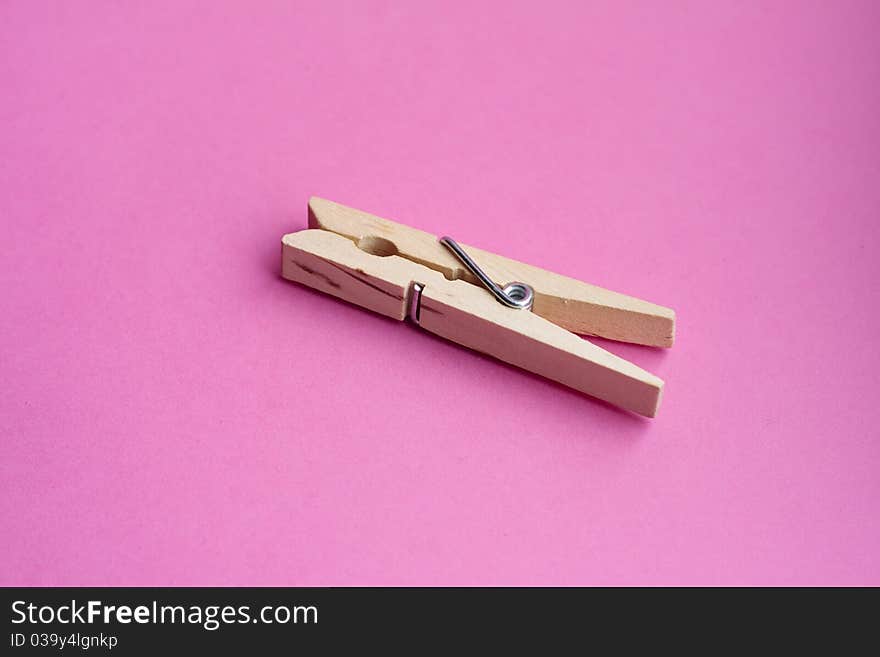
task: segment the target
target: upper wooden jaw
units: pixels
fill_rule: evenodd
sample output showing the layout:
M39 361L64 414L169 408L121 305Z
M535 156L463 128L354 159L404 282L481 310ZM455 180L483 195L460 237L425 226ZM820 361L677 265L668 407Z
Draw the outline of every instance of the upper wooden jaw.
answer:
M499 282L522 281L532 286L536 294L533 312L572 332L643 345L667 348L673 346L675 331L675 312L671 309L567 277L471 246L463 245L490 277ZM450 280L462 279L478 286L478 281L439 242L435 235L314 196L309 202L309 226L338 234L353 240L362 250L382 256L397 255L440 272Z

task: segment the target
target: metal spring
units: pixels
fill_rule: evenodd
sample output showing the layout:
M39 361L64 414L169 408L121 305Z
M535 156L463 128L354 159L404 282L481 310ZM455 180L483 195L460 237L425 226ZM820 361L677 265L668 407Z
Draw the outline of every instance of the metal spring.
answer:
M495 297L499 302L508 307L518 309L531 309L534 301L534 292L532 287L524 283L518 282L510 282L502 288L492 280L462 248L455 240L445 235L439 241L453 253L467 268Z

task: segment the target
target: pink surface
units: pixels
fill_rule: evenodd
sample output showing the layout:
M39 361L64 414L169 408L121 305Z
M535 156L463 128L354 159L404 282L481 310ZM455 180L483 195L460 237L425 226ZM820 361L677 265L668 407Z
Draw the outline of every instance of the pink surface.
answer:
M874 2L574 3L180 3L19 3L0 5L0 285L1 584L12 585L720 584L880 584L880 436L878 432L880 187L880 5ZM395 322L279 279L280 236L306 226L306 201L313 193L677 309L679 341L671 351L600 342L667 380L658 419L644 420Z

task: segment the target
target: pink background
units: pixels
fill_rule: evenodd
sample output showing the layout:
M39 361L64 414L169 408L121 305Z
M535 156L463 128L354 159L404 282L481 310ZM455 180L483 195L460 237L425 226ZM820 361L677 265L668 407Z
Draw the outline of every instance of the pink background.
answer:
M880 4L872 2L345 3L175 2L2 3L0 9L0 282L1 584L12 585L735 584L880 584L880 446L878 401L880 270ZM306 226L306 202L312 193L674 308L678 313L678 344L669 351L598 342L667 380L659 418L646 421L436 338L280 279L280 236Z

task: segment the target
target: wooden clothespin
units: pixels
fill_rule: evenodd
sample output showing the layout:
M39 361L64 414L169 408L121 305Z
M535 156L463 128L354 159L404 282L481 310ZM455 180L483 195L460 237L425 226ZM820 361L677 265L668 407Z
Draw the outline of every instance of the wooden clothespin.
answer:
M585 334L645 345L671 348L674 338L674 310L572 279L444 238L317 197L309 201L309 229L282 236L282 276L398 320L408 319L431 332L639 414L654 418L659 405L663 384L660 378L576 335Z

